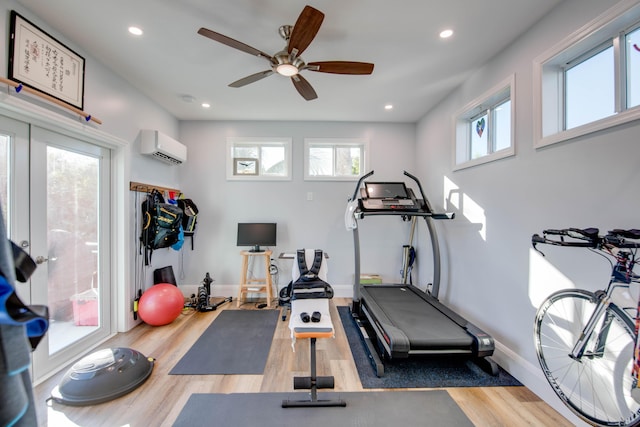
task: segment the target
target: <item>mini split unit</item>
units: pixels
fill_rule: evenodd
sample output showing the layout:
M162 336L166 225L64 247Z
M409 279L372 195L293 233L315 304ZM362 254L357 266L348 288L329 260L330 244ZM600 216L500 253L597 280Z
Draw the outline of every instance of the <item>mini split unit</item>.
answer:
M155 130L141 130L141 153L147 155L152 156L159 160L173 165L180 164L186 161L187 155L187 147L174 139Z

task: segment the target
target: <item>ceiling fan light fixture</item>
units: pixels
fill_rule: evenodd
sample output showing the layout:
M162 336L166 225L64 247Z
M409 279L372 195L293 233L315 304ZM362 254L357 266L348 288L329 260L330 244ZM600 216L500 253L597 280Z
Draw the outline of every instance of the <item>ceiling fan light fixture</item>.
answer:
M289 77L298 74L299 70L296 66L292 64L285 63L283 64L279 64L276 68L276 72L281 75Z
M136 36L140 36L143 34L143 30L141 28L134 26L130 26L128 29L129 33Z
M453 30L451 29L446 29L442 31L439 33L440 38L445 39L451 37L453 34Z

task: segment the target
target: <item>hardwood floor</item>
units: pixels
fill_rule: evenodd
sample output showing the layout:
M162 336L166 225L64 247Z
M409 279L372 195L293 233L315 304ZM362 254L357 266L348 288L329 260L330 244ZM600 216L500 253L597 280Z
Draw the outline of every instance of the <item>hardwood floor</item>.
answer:
M198 376L167 375L171 369L223 309L236 309L235 301L210 312L202 313L186 310L170 325L155 327L143 324L124 334L118 334L99 348L129 347L156 359L153 373L145 383L131 393L106 403L91 406L77 407L45 402L66 371L66 369L36 387L35 394L39 426L70 426L124 426L139 427L172 425L190 395L196 393L286 392L293 390L293 375L308 375L309 359L308 340L299 340L296 344L296 352L292 351L288 323L279 320L264 375L220 375ZM571 426L569 422L525 387L487 387L483 388L450 388L446 390L476 426ZM333 322L336 333L335 339L318 339L317 350L318 375L334 375L336 384L335 391L367 391L362 388L335 305L348 305L350 300L335 298L331 307ZM203 414L203 425L215 425L215 414ZM246 303L239 309L254 309L254 303Z

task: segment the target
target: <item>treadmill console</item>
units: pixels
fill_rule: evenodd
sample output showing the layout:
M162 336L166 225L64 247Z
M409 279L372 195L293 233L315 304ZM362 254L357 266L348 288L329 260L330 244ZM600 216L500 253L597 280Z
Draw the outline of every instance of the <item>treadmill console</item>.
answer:
M364 185L360 190L360 209L367 211L401 211L414 212L419 210L423 207L421 201L415 197L412 189L406 187L405 182L365 182Z

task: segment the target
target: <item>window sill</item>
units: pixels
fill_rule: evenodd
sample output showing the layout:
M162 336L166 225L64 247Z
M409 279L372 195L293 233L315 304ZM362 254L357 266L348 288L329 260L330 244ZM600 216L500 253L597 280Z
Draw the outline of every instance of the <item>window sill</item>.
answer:
M362 177L360 176L349 177L343 176L305 176L304 179L306 181L330 181L341 182L339 181L348 182L353 182L357 181Z
M599 120L570 129L536 139L534 143L535 148L540 148L562 142L567 141L597 132L635 121L640 119L640 107L634 107L634 108Z
M515 154L515 148L511 147L493 153L488 155L484 156L462 163L453 166L453 171L456 171L488 163L502 159L514 156Z

